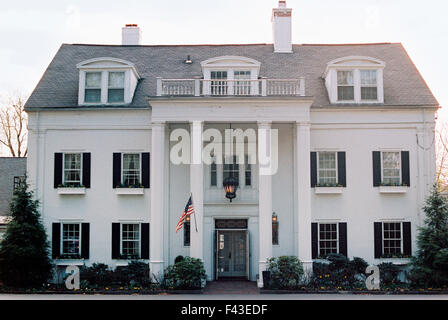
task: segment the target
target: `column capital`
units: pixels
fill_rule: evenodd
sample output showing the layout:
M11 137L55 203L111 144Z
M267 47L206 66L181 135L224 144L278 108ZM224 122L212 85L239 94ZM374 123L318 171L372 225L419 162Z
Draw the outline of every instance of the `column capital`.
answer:
M258 128L271 128L272 122L273 121L267 120L259 120L261 121L257 121Z
M297 127L310 127L311 125L311 121L296 121L295 123Z

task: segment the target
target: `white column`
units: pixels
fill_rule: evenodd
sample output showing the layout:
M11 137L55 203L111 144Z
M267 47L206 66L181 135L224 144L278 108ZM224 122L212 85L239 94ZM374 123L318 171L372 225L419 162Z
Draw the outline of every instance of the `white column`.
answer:
M272 149L270 136L271 130L271 122L258 122L258 151L259 155L258 159L259 165L259 196L259 248L259 272L258 287L263 287L263 279L262 272L267 269L267 260L272 257L272 176L271 172L263 164L261 159L269 155Z
M190 191L192 194L193 205L195 213L191 216L190 229L190 257L197 258L203 260L203 183L203 164L202 160L203 140L203 122L199 121L192 121L190 124L191 146L190 180Z
M150 267L151 275L155 275L157 277L163 277L164 264L163 255L164 257L163 220L165 207L164 206L164 200L165 180L164 178L165 172L164 168L165 164L165 122L152 122L152 141L151 164L151 210L150 233Z
M311 226L311 198L310 175L310 123L306 122L302 122L300 123L296 123L296 148L297 152L296 156L297 178L297 192L298 224L298 258L302 261L305 271L312 271Z

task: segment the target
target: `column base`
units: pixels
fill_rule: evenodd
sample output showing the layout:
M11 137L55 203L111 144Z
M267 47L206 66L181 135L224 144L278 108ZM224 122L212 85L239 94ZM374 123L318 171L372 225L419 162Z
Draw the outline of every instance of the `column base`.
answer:
M263 278L263 271L266 271L268 263L265 261L259 261L259 276L257 282L257 284L258 288L262 288L264 287Z
M150 274L152 281L156 283L161 281L162 279L163 281L164 271L164 261L150 261Z

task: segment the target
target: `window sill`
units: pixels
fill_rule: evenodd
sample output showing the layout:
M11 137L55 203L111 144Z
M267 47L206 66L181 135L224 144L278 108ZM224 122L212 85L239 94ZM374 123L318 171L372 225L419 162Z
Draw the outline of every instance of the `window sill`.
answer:
M65 195L82 195L86 193L86 188L84 187L60 187L56 190L58 190L58 194Z
M124 267L128 266L131 261L137 261L141 262L148 261L147 259L142 259L138 258L140 259L116 259L115 267Z
M344 188L342 187L315 187L315 194L342 194Z
M408 192L408 187L406 186L380 186L379 188L379 192L385 194L403 194Z
M115 188L115 193L118 195L143 195L144 193L144 188Z
M381 263L391 263L395 265L406 265L410 263L411 261L411 259L409 258L380 258L376 260L380 261L378 262Z
M56 262L54 263L58 266L72 266L70 265L77 266L83 266L84 264L84 259L55 259Z

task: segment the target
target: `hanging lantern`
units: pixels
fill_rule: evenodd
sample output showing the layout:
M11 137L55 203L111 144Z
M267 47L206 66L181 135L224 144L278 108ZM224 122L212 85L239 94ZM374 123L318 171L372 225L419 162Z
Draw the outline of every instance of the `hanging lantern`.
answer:
M236 191L239 185L239 184L238 180L234 177L231 176L224 179L223 184L224 189L226 193L226 198L228 198L232 203L232 198L233 200L236 196Z

